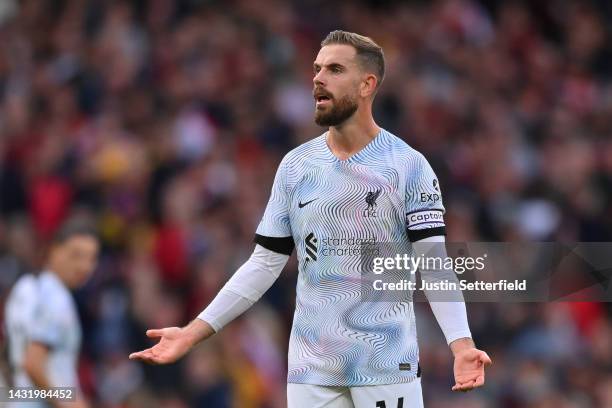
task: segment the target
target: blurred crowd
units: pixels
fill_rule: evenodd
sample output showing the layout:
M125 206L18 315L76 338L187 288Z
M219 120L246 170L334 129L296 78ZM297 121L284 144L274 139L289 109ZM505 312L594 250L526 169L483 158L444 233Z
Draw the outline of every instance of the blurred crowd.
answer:
M49 237L69 217L87 218L98 226L104 246L98 269L87 286L76 294L85 334L79 372L84 391L98 407L207 407L276 408L285 406L286 357L297 271L294 257L277 282L256 306L177 364L154 368L127 360L128 353L152 344L144 336L145 329L185 324L201 311L252 250L254 232L264 209L278 162L289 149L325 131L313 122L312 64L324 35L337 28L369 35L384 48L388 73L374 105L377 122L425 154L438 174L447 210L445 217L450 241L612 241L612 4L604 0L497 1L455 0L412 1L152 0L1 0L0 5L0 302L18 275L40 269ZM494 358L485 388L468 394L452 394L452 357L427 303L417 305L424 397L428 408L561 408L612 407L612 311L608 303L468 304L470 323L475 341Z

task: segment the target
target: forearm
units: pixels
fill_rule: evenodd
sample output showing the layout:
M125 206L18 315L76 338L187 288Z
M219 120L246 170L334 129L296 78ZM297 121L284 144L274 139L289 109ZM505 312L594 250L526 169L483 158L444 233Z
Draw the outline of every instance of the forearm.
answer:
M255 302L243 296L238 294L227 288L223 288L203 312L196 319L208 324L214 332L218 332L224 327L251 307Z
M449 345L460 339L467 338L471 340L471 335L467 319L467 315L462 293L459 289L442 291L440 290L424 290L425 294L429 302L435 317L445 336L446 340ZM414 242L413 246L415 253L419 256L423 254L427 257L445 259L447 255L444 242L444 236L437 236ZM457 277L454 271L450 268L432 269L420 268L421 280L429 283L449 281L447 282L458 282Z
M23 369L35 387L42 390L51 388L56 386L60 386L60 384L54 384L47 375L48 353L47 346L41 343L33 342L27 346L24 357ZM68 407L68 404L58 400L51 399L47 402L55 408L64 408ZM77 398L81 399L80 394Z
M48 389L54 386L53 385L47 375L47 371L48 351L45 345L38 343L30 343L27 347L24 356L23 369L35 386L40 389Z
M288 260L289 256L276 253L257 245L254 252L247 262L241 266L225 285L207 308L198 316L199 320L205 322L216 332L247 310L269 289L276 280Z
M46 375L44 367L41 367L42 364L38 364L34 365L30 365L25 368L25 371L34 386L39 389L49 389L53 387L53 386L47 375Z
M32 341L27 346L24 353L24 358L22 367L25 372L34 386L39 389L49 389L53 387L57 387L66 386L66 384L60 384L53 381L48 375L49 348L51 347L44 342L38 341ZM65 401L53 399L48 400L49 405L55 408L86 408L87 404L82 394L77 389L76 396L76 400L70 401Z
M24 365L24 369L32 383L36 388L41 390L50 389L58 384L53 384L47 375L46 370L47 358L33 362L29 362ZM48 401L49 405L55 408L67 408L73 406L74 402L69 403L60 400L50 399ZM85 406L82 396L78 392L76 398L78 399L79 403L78 407Z

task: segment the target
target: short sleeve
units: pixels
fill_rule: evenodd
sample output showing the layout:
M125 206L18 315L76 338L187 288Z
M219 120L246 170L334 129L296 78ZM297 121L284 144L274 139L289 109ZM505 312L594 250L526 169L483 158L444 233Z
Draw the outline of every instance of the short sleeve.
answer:
M45 306L40 300L34 309L34 313L29 323L29 336L30 340L42 343L52 348L61 346L63 337L63 331L62 318L61 314L53 310L49 305Z
M284 159L279 166L274 181L270 197L263 216L257 229L254 241L258 244L265 248L278 253L287 255L291 255L295 246L292 236L289 215L289 203L286 170L286 163Z
M443 216L445 211L442 200L442 195L440 185L435 173L428 162L423 155L419 153L415 162L415 164L409 172L406 184L406 192L405 196L406 208L406 227L410 241L413 242L433 236L446 235L445 226Z

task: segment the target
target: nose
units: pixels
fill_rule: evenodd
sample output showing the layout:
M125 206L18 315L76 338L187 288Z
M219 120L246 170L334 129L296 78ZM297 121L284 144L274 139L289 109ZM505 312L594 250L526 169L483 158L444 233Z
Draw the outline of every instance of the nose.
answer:
M321 70L315 74L313 78L313 84L316 86L324 86L323 76L322 74L323 70Z

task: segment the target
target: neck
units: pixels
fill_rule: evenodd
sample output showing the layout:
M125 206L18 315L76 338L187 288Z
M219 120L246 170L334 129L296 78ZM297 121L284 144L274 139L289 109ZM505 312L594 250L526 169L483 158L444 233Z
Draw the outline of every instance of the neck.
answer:
M67 277L61 274L60 272L61 268L59 268L55 267L53 263L49 263L46 268L46 272L47 271L51 273L61 281L64 286L69 287L70 287Z
M371 109L361 113L359 108L353 116L339 126L333 126L329 128L328 139L328 145L333 154L341 160L345 160L358 152L366 146L370 141L374 139L381 129L375 122L371 114Z

